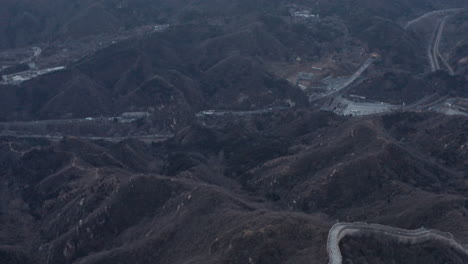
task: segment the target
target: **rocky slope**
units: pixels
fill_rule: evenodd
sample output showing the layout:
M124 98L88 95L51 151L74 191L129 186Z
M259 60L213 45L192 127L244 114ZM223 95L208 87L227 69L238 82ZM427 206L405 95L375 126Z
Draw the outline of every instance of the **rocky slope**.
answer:
M220 0L200 1L172 0L100 1L5 0L0 5L0 72L4 76L61 66L65 68L21 82L1 81L0 90L0 263L30 264L179 263L295 263L323 263L327 261L326 242L328 230L337 221L361 221L411 229L423 226L452 233L459 242L468 243L468 143L466 134L468 122L463 109L468 89L466 50L466 11L450 16L440 46L442 54L454 68L453 76L444 70L429 73L427 48L437 20L432 18L406 30L406 22L431 10L467 6L463 0L371 1L320 1ZM450 116L410 107L389 113L362 117L339 116L319 109L328 98L309 103L309 88L352 75L371 55L376 57L372 64L342 95L398 105L449 98L443 105L450 105L459 99L457 115ZM391 241L359 237L342 240L343 255L351 263L407 261L411 263L463 263L464 259L448 248L435 244L407 246ZM296 84L301 72L315 74L306 88ZM124 119L123 112L137 112L145 118ZM136 140L137 136L165 134L155 140Z
M93 142L70 138L55 142L27 139L3 138L1 146L2 190L1 218L2 224L2 254L12 263L112 263L118 260L122 263L246 263L322 263L326 261L326 238L329 227L337 220L374 222L410 229L422 226L451 232L465 244L468 240L466 162L468 155L465 132L468 125L466 119L406 113L386 115L358 120L340 118L323 112L291 111L235 121L225 121L213 128L197 124L182 130L168 141L150 145L130 140L119 143ZM375 245L371 248L361 247L363 251L374 255Z

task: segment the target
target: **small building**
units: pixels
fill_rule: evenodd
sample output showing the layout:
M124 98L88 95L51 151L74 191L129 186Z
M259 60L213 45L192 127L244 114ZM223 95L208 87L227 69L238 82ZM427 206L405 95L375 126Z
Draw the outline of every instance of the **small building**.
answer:
M313 14L311 11L307 10L301 10L297 11L294 11L292 12L292 16L296 18L311 19L318 19L320 18L319 14Z
M303 72L299 72L296 77L296 86L299 86L303 91L309 84L310 86L310 82L314 80L314 74L312 73ZM303 82L304 81L306 81L307 82L305 86Z
M314 78L314 74L312 73L303 72L299 72L297 75L297 79L306 80L313 80Z

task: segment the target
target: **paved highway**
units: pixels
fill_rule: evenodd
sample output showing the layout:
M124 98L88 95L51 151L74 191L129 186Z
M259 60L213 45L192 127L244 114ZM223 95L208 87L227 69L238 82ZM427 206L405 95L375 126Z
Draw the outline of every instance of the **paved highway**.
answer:
M434 57L436 60L438 68L440 69L440 66L438 62L437 58L441 58L440 59L451 75L454 75L454 71L453 70L446 60L442 55L439 48L440 42L445 26L448 16L444 16L446 17L443 17L438 28L438 33L436 38L436 42L434 46Z
M27 126L48 125L55 125L68 124L84 122L89 122L94 121L92 122L101 121L111 121L116 118L119 118L117 117L88 117L86 118L64 119L39 120L33 121L18 121L4 122L0 122L0 128L4 127L17 126L23 126L23 127Z
M438 20L434 33L433 41L431 43L429 47L429 53L428 51L431 68L432 71L440 70L439 58L443 61L445 61L445 64L449 67L446 67L450 70L452 75L454 73L453 72L448 64L442 56L439 49L441 39L445 26L448 16L446 16L441 19Z
M441 23L439 19L437 22L436 28L435 26L431 39L429 43L428 50L428 56L431 69L432 73L433 72L440 69L440 68L435 50L436 50L436 46L437 40L440 36L439 31L440 33L440 27Z
M117 142L127 139L137 139L142 141L151 142L157 141L173 137L173 134L154 134L146 135L124 136L81 136L63 135L60 133L47 133L47 126L52 125L94 124L92 123L98 124L104 122L112 123L116 120L121 123L128 123L139 119L142 117L126 117L125 113L118 117L91 117L76 119L65 119L49 120L27 121L0 122L0 137L29 138L34 138L54 140L61 140L65 137L93 140L101 140ZM28 128L34 128L30 131L44 131L44 133L39 134L28 134ZM32 133L38 133L36 132L29 132ZM22 131L19 134L18 131Z
M365 70L378 58L372 57L368 59L367 59L361 67L345 82L338 88L336 92L338 92L344 89L350 85L365 72Z
M228 115L237 116L243 116L254 115L285 110L290 108L288 107L272 107L268 108L253 110L239 111L219 110L205 110L200 112L196 114L197 117L210 116L224 116Z
M439 16L436 26L432 35L430 43L428 47L428 55L430 67L432 72L440 70L439 58L441 60L444 66L449 72L453 76L454 72L452 68L447 61L440 52L439 47L442 35L444 31L446 22L449 15L466 10L466 8L455 8L453 9L438 10L426 13L423 15L415 19L410 21L406 24L405 29L408 29L411 25L415 24L424 19L435 16Z
M119 142L128 139L135 139L140 140L146 142L150 142L159 141L171 138L175 135L171 134L154 134L150 135L132 136L126 136L108 137L86 136L67 136L45 135L16 135L0 134L0 137L11 138L23 138L42 139L46 139L56 141L58 141L68 137L68 138L72 138L90 140L102 140L112 142Z
M468 105L468 99L464 98L449 98L448 100L446 96L445 100L438 102L440 103L428 105L426 108L430 111L438 112L447 115L459 115L468 117L468 110L466 106Z
M381 236L397 240L398 242L406 244L417 244L432 240L448 246L462 254L468 256L468 248L457 242L450 233L446 233L435 230L422 228L414 230L409 230L376 224L370 224L358 222L353 223L337 223L330 229L327 244L327 250L329 258L329 264L342 264L343 259L339 245L340 240L347 236L360 235L372 235Z

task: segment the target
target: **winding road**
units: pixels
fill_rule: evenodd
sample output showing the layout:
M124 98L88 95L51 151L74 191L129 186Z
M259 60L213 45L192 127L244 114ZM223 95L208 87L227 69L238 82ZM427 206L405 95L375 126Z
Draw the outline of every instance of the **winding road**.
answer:
M454 72L452 68L445 58L442 55L439 49L440 42L444 31L446 22L448 17L453 14L467 10L467 8L453 8L451 9L437 10L426 13L419 17L410 21L404 26L405 30L409 28L413 25L427 18L435 17L439 17L436 26L434 30L427 51L431 70L432 72L442 69L439 63L439 59L451 75L454 75Z
M327 250L329 258L329 264L342 264L343 259L339 245L340 241L346 236L363 235L374 235L381 236L396 240L401 243L408 244L417 244L432 240L448 246L462 254L468 256L468 248L456 241L450 233L441 232L437 230L421 228L414 230L409 230L376 224L370 224L359 222L353 223L337 223L329 231L327 243Z
M443 34L448 16L446 16L441 19L438 20L436 27L434 31L432 39L433 39L430 44L428 48L428 54L431 70L433 72L441 69L439 62L439 58L452 76L455 73L448 63L442 55L439 48L441 39Z
M442 55L439 48L440 42L445 26L448 16L444 16L446 17L443 17L440 23L437 36L435 47L435 53L436 57L440 58L440 59L451 75L454 75L454 71L446 60ZM439 67L438 61L437 64Z
M419 17L408 22L407 23L404 27L404 29L407 29L413 25L426 18L428 18L434 16L442 15L446 15L454 13L459 12L466 10L466 8L452 8L450 9L437 10L429 12L428 12L424 14Z
M437 39L438 35L439 37L440 27L441 24L439 20L432 34L431 41L429 42L428 51L428 55L430 67L432 72L433 72L439 69L441 67L439 67L437 58L435 50Z

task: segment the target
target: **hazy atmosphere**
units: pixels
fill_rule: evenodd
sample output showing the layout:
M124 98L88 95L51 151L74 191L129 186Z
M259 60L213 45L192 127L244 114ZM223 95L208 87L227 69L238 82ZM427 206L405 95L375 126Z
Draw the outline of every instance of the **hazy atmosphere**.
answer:
M468 264L468 0L0 0L0 264L395 264Z

